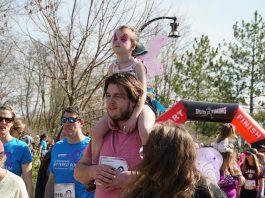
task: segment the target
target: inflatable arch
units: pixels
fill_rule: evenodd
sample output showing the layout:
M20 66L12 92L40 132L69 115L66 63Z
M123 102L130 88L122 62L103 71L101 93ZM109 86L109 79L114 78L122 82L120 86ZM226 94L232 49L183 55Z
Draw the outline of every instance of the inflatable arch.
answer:
M166 112L157 118L157 122L162 122L168 120L172 120L173 122L182 124L189 120L198 121L221 122L226 123L230 123L234 126L236 130L248 143L252 144L253 147L257 147L262 144L265 144L265 132L263 128L242 108L238 104L228 103L217 103L203 102L182 100L172 107Z

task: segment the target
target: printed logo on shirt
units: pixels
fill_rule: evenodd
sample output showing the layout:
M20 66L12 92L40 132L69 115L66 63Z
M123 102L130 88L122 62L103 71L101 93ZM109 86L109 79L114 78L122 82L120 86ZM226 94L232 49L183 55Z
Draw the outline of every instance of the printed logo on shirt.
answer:
M68 155L65 153L61 154L58 154L58 157L66 157Z
M12 159L12 154L13 153L9 152L4 153L6 154L6 158L7 158L6 162L4 164L5 168L11 171L13 170L13 162L8 160L8 159Z
M76 150L69 154L70 155L64 154L58 154L58 159L55 160L53 165L55 169L75 170L74 169L77 163L82 156L82 151L78 150ZM60 159L59 157L60 155Z

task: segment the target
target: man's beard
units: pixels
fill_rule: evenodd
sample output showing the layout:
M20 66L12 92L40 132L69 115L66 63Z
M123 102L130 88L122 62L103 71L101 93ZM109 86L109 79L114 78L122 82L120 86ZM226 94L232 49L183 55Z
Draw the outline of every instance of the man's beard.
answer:
M115 116L116 117L109 115L111 114L108 114L109 116L112 120L112 121L116 123L120 121L126 121L130 118L133 111L133 109L129 107L130 108L127 108L124 112L123 111L119 117Z

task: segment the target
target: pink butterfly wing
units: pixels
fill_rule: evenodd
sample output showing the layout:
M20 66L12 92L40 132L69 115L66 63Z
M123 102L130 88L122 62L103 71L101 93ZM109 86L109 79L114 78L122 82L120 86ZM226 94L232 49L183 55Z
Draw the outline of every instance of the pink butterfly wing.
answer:
M146 54L136 57L142 60L147 69L147 71L148 75L152 76L161 75L163 72L163 66L157 58L163 46L165 46L169 37L160 35L153 38L149 41L147 43L145 46L148 52Z

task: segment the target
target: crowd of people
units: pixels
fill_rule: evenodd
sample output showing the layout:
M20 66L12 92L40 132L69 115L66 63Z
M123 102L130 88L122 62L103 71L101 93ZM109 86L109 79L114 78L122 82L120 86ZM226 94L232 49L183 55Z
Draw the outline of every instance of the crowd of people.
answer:
M196 167L196 156L199 148L190 133L182 126L169 123L155 123L155 113L154 108L147 97L147 89L146 70L142 62L132 55L139 45L139 39L136 31L128 26L122 26L115 31L113 38L112 46L117 59L109 68L109 75L105 81L103 94L106 105L106 113L103 117L92 129L92 135L91 139L83 134L83 127L85 123L82 111L75 105L63 109L60 122L62 126L53 146L49 148L47 144L47 135L43 133L37 141L25 132L25 125L22 121L17 119L14 110L7 106L0 106L0 197L6 197L25 198L30 197L43 198L64 198L68 197L79 198L88 198L92 197L101 198L135 197L158 198L209 198L251 198L264 197L264 158L265 146L263 145L257 150L246 144L243 152L239 155L234 148L235 131L232 125L228 124L223 125L213 147L221 153L223 160L220 169L220 180L216 183L212 182L207 176ZM41 160L34 194L32 178L32 163L34 155L38 155Z
M264 171L265 165L264 161L265 157L265 146L261 145L258 149L252 148L250 144L246 143L244 146L244 150L242 153L238 153L234 148L234 145L236 136L234 128L231 124L226 124L222 126L222 127L216 141L213 146L216 149L222 154L223 159L223 163L220 170L220 180L218 184L223 191L227 194L228 198L234 198L238 197L245 198L258 198L256 197L264 198Z

